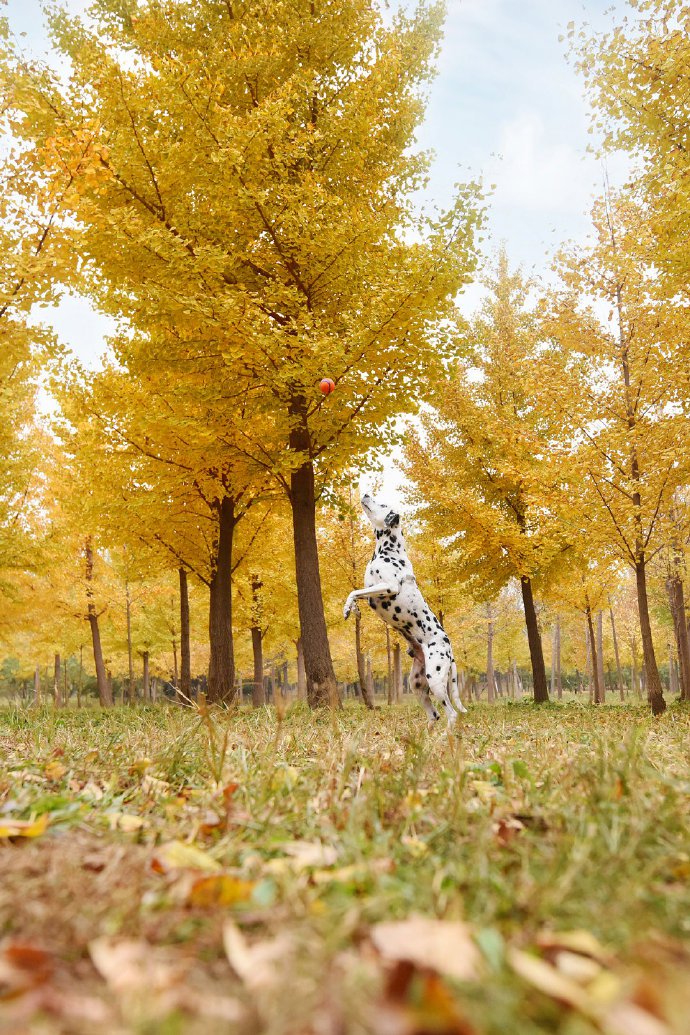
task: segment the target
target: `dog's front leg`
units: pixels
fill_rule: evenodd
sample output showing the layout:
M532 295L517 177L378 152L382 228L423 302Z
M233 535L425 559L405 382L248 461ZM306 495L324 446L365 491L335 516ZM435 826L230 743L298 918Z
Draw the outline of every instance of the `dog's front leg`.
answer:
M376 596L393 596L397 591L397 587L385 582L381 582L372 586L353 591L349 594L344 606L343 613L345 619L347 619L352 611L356 606L356 601L361 598L370 598Z

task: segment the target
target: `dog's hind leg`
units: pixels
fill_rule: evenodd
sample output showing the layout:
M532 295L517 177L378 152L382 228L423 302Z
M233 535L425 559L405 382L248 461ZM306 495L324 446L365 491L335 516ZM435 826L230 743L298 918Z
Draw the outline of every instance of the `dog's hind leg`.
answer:
M446 713L448 725L452 726L457 718L457 713L451 702L450 695L451 665L447 657L436 654L425 648L426 672L427 682L432 696L442 705Z
M460 695L458 681L458 673L456 664L454 658L451 662L449 674L449 685L450 695L454 705L458 712L466 713L467 709L463 703Z
M440 714L434 705L431 699L429 688L425 673L425 659L423 654L415 652L412 666L410 676L411 685L417 694L426 713L430 721L437 722L440 718Z

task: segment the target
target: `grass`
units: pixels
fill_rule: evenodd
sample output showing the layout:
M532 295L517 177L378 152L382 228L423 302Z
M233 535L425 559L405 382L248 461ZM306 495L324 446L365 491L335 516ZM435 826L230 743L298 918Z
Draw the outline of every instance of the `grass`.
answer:
M687 1031L690 916L690 718L673 708L660 721L633 707L499 705L474 707L455 739L426 728L416 704L313 715L297 705L281 719L273 710L195 713L164 707L99 711L7 710L0 712L0 824L49 818L45 833L0 839L0 921L6 953L0 956L0 1024L44 1032L147 1032L388 1033L392 1035L534 1033L648 1035ZM405 948L406 928L393 955L377 952L376 925L416 915L466 923L458 954L479 948L480 960L471 979L462 981L442 965L429 970ZM241 931L241 956L225 957L223 931ZM567 951L572 931L587 931L595 940L587 950ZM180 843L198 850L190 861Z

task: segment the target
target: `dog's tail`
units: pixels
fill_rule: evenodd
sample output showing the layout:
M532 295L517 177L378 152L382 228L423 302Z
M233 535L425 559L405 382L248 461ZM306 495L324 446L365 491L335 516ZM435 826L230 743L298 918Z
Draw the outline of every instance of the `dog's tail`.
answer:
M454 659L452 660L449 672L449 688L452 701L456 709L462 713L466 713L467 709L464 705L461 699L459 690L457 666Z

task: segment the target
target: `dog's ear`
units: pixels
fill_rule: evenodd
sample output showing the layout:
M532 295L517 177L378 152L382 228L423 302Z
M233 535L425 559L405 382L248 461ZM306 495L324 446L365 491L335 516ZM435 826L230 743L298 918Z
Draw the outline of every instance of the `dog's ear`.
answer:
M384 523L387 528L393 528L398 526L400 522L400 515L392 510L385 516Z

